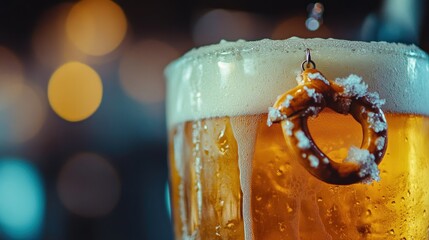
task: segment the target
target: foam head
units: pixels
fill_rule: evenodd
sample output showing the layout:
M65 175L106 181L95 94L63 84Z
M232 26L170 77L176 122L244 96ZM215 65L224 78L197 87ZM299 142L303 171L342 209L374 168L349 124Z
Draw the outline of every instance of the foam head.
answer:
M301 64L305 57L305 49L310 48L313 61L317 64L317 68L329 79L342 78L354 74L360 76L368 85L368 90L378 92L381 98L387 99L382 109L387 112L412 113L429 115L429 93L429 59L427 54L414 45L408 45L380 42L364 42L329 39L309 39L291 38L286 40L264 40L249 42L242 41L232 42L223 41L219 44L194 49L169 65L166 70L167 86L167 121L169 128L180 122L204 118L222 116L233 116L266 113L269 106L273 104L277 96L297 85L297 76L301 71Z

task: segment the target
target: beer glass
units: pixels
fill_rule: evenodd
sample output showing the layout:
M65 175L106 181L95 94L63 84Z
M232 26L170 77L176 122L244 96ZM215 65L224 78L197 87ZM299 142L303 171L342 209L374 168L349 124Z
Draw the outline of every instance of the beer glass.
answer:
M169 65L166 70L167 84L167 117L169 136L169 160L172 216L176 239L350 239L428 239L429 211L429 62L428 55L417 47L391 43L359 42L329 39L308 39L292 38L283 41L264 40L252 42L226 42L193 50ZM367 84L370 91L376 92L387 102L382 106L388 125L388 147L379 166L380 181L339 185L327 183L318 179L308 172L297 160L297 156L285 142L284 132L279 124L267 125L268 108L275 102L277 96L296 86L307 47L311 50L312 60L328 80L355 74L361 77ZM362 139L362 127L349 115L343 115L326 108L317 116L308 120L309 130L318 147L334 161L344 159L350 146L360 146Z

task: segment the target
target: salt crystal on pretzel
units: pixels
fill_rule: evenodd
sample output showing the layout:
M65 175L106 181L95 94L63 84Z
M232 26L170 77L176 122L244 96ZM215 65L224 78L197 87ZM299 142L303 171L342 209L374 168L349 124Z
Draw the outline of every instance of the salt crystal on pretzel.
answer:
M360 165L359 176L363 177L367 177L362 182L370 184L373 180L378 181L380 180L379 174L379 170L376 163L375 164L375 159L374 155L370 154L368 150L364 149L361 149L354 146L351 146L348 152L348 154L344 162L354 163Z

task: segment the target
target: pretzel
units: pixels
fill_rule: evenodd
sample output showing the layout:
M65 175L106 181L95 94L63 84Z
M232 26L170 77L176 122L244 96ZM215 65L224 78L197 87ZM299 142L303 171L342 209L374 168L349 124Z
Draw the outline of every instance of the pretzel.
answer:
M377 165L381 162L387 147L387 123L383 112L380 107L385 101L378 98L378 94L366 92L366 84L355 81L355 85L337 79L334 81L328 80L316 69L306 69L303 62L302 80L298 86L280 96L269 110L267 123L270 127L271 123L281 123L286 141L296 154L301 165L310 173L317 178L327 183L341 185L363 182L369 183L373 180L379 180L379 171ZM360 148L351 147L347 158L340 163L332 160L318 148L311 136L307 124L308 116L318 116L316 115L326 107L342 114L351 114L355 120L361 124L363 132L363 140ZM307 58L307 67L310 63L315 67L314 62ZM356 75L351 75L356 79Z

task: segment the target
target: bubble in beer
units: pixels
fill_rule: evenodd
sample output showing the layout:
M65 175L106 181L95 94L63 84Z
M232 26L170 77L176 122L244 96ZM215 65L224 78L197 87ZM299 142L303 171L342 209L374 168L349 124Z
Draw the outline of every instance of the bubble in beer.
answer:
M48 88L48 100L53 110L62 118L72 122L81 121L89 117L97 110L101 103L103 88L101 79L97 72L87 65L79 62L70 62L61 66L54 72L49 81Z
M113 167L105 158L93 153L79 153L68 160L62 168L58 177L57 188L60 200L65 207L74 214L85 217L99 217L104 216L111 212L118 202L120 195L120 183L118 175L116 171Z
M99 56L104 55L112 51L118 47L124 38L127 30L127 22L126 17L121 7L114 2L109 0L83 0L75 4L68 15L66 26L67 34L70 40L83 52L90 55Z
M366 215L369 216L372 214L372 211L369 209L366 210Z

